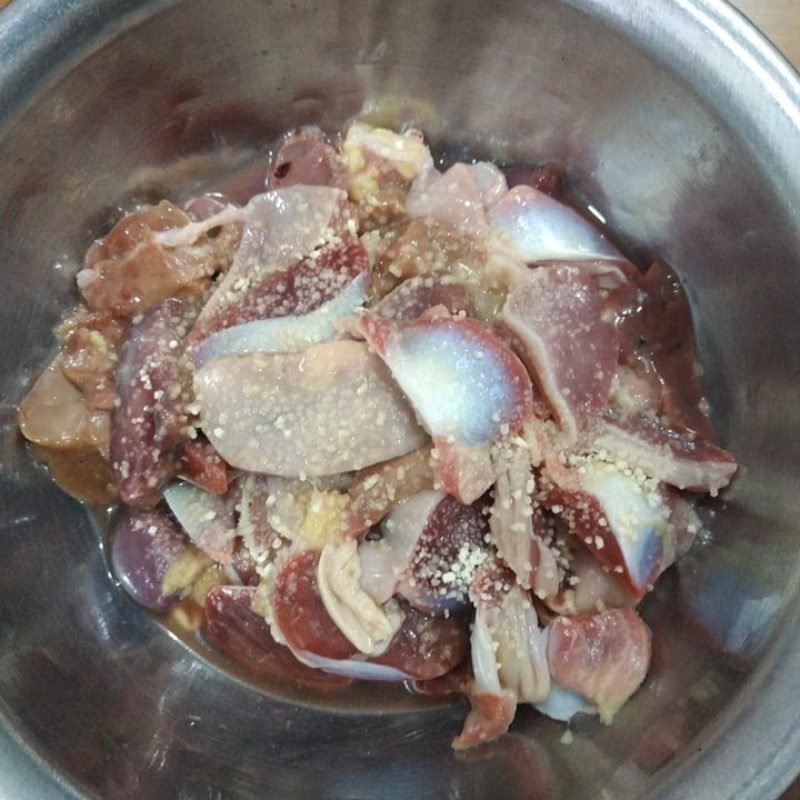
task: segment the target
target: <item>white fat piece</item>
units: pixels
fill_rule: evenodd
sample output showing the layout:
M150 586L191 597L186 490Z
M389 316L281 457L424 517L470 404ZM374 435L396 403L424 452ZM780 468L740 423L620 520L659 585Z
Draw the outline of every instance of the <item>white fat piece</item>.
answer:
M161 231L154 233L154 239L156 243L169 248L187 247L193 245L204 235L215 228L237 223L244 223L247 218L247 210L230 204L220 211L204 220L193 222L181 227Z
M360 652L369 655L378 655L384 651L403 622L405 615L395 600L391 600L381 607L361 588L360 575L361 570L356 540L349 539L339 543L328 543L322 550L317 573L319 592L326 610L342 633Z
M502 690L500 683L498 666L495 654L495 643L489 630L484 614L478 611L472 628L470 641L471 649L471 656L476 694L500 694Z
M421 174L433 169L433 159L421 133L413 130L397 133L387 129L370 126L356 121L348 129L342 148L351 168L358 167L363 160L362 152L368 152L392 167L406 180L412 181Z
M550 691L550 674L547 662L547 634L539 628L536 612L527 594L518 586L513 586L498 605L479 606L472 632L471 643L472 659L477 691L498 694L503 690L512 691L520 702L537 703L544 699Z
M323 657L308 651L292 649L293 655L300 661L310 667L322 670L328 673L357 680L366 680L388 682L399 682L413 679L413 677L393 667L356 658L340 660Z
M515 573L521 585L534 590L540 598L548 597L557 593L559 581L558 568L553 554L534 532L532 521L533 508L531 498L534 488L534 477L531 467L538 459L538 451L532 454L530 445L522 439L504 442L493 450L493 464L496 477L494 499L489 522L494 542L502 558ZM537 553L538 563L534 566L532 559L534 547Z

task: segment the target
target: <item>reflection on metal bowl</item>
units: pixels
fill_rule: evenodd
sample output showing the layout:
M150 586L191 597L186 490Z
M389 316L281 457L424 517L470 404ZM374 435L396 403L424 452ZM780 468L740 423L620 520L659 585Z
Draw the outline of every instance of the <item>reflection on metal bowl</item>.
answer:
M207 0L31 0L12 4L0 14L0 260L5 274L0 306L0 544L0 795L18 798L356 798L705 798L767 800L787 785L800 753L800 629L798 625L800 417L797 413L800 358L797 300L800 290L800 86L795 74L745 22L719 0L617 2L613 0L433 0L332 2L244 0L230 5ZM391 710L360 704L349 711L278 698L233 677L186 647L126 598L110 576L94 518L54 486L19 441L13 409L53 344L51 328L69 301L80 254L120 206L139 198L179 196L239 166L289 126L311 122L332 130L357 113L393 126L413 121L449 156L489 156L498 161L562 160L574 191L599 211L630 254L641 260L656 252L678 271L692 299L708 395L721 438L743 465L735 485L714 513L713 532L644 604L655 638L654 668L645 686L609 728L588 717L575 724L573 744L562 744L562 726L526 710L506 738L463 756L449 750L464 709L394 699Z

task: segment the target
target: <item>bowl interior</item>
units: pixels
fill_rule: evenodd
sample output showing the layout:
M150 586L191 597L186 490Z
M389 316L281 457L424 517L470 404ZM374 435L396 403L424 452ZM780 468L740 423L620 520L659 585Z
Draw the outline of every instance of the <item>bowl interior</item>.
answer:
M0 97L11 98L0 122L0 259L6 279L0 301L0 399L2 459L0 478L0 708L4 726L78 791L104 798L478 798L640 798L661 796L697 769L701 751L719 746L759 699L769 670L798 639L792 624L798 591L800 416L796 412L800 366L798 197L747 130L768 125L741 116L704 74L692 76L671 62L667 49L632 37L597 10L602 2L440 0L264 1L127 3L93 0L82 5L56 1L65 16L51 16L48 36L32 33L31 45L53 44L34 75L23 58L0 70ZM644 687L608 728L589 718L575 722L573 744L561 743L562 726L522 709L508 737L465 756L455 757L448 748L465 710L460 706L348 711L295 705L259 692L198 657L127 600L109 575L97 525L83 508L60 492L34 463L15 430L14 407L53 346L52 326L75 297L72 278L90 241L133 199L178 197L261 154L277 134L294 125L312 122L333 131L356 114L389 125L416 123L447 157L487 156L500 161L563 161L573 189L600 213L631 255L642 265L657 254L677 270L690 295L715 427L743 467L724 500L702 505L713 532L662 580L642 610L655 635L653 669ZM46 2L5 12L22 31L46 23ZM728 797L724 775L709 796Z

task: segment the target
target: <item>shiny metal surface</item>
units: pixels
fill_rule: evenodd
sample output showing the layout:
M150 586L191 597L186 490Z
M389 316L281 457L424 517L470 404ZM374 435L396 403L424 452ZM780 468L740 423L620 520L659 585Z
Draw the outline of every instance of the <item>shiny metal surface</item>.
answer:
M122 0L17 0L0 14L0 258L5 277L0 302L0 797L18 800L82 797L199 800L403 798L659 798L767 800L778 796L800 763L800 413L800 169L800 85L795 74L735 12L715 0L505 0L331 0L261 0L161 2ZM124 597L109 575L90 515L60 492L31 460L14 429L13 408L54 342L50 329L72 296L71 277L92 236L132 197L173 196L248 157L290 125L312 121L332 129L364 109L386 122L416 121L448 151L507 159L563 159L576 187L639 259L658 253L674 266L689 286L717 429L743 467L724 504L707 504L714 534L664 579L644 610L656 636L653 674L611 728L581 719L570 747L560 743L561 726L523 710L508 738L459 757L448 750L463 708L377 713L294 706L237 682L184 647Z

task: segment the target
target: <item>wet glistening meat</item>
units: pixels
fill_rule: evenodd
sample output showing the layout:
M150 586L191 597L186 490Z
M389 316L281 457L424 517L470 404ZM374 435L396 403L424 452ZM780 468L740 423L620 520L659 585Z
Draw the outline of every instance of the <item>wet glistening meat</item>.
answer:
M355 122L336 137L310 127L293 130L275 144L260 193L235 201L221 192L134 208L90 247L76 281L81 300L57 329L59 350L18 407L19 426L65 489L92 503L104 498L118 503L110 547L112 565L121 587L143 608L194 630L254 677L322 693L341 692L354 681L398 681L423 694L462 693L471 707L452 746L466 749L504 734L522 703L558 720L594 713L607 724L647 678L652 634L636 609L662 573L687 551L702 527L693 502L724 490L738 469L734 457L715 441L696 357L690 309L678 277L662 263L634 266L604 233L565 200L560 166L438 162L416 129L399 133Z

